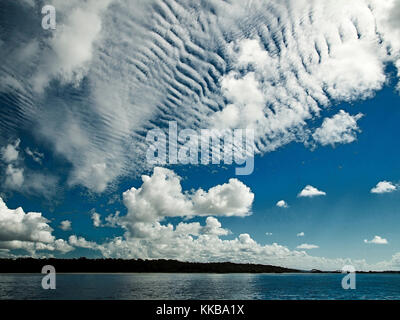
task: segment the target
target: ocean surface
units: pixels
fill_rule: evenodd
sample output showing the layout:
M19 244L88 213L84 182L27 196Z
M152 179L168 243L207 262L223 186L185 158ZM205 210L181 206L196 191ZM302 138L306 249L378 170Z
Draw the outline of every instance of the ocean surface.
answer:
M0 299L136 299L147 299L152 300L165 299L169 300L180 299L193 299L212 300L231 299L236 300L259 299L263 300L278 299L346 299L356 300L365 299L400 299L400 274L356 274L356 290L344 290L340 284L345 274L145 274L132 273L128 274L56 274L56 290L44 290L41 285L43 274L0 274Z

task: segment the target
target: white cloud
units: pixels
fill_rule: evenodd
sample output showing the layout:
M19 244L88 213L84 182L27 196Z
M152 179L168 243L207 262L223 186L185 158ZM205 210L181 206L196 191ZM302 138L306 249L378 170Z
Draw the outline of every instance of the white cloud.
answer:
M307 127L307 120L319 117L322 110L336 100L345 101L371 97L374 91L379 90L385 82L384 65L386 60L384 49L379 42L374 25L374 13L361 0L356 3L326 1L320 4L301 1L291 1L273 13L260 3L254 12L265 10L265 21L273 21L275 15L284 20L283 24L292 26L283 32L280 25L271 22L259 28L259 36L234 41L228 46L234 63L233 71L223 77L221 85L228 104L214 115L215 126L254 127L260 140L257 145L262 153L271 151L292 141L305 141L310 133ZM330 119L325 119L323 126L314 134L314 138L322 144L349 143L356 139L356 134L359 129L356 122L362 115L351 116L341 110L337 115ZM238 88L246 88L240 96ZM303 16L311 16L310 20L304 21ZM277 38L274 34L282 32L282 37Z
M204 225L198 222L180 222L175 226L170 223L163 225L154 215L152 220L127 220L117 214L106 218L109 226L122 226L126 231L123 236L115 238L100 244L76 236L70 237L69 244L73 246L87 248L99 251L105 257L153 259L177 259L183 261L198 261L202 262L219 261L228 261L246 263L259 263L301 268L319 268L325 270L331 270L340 269L343 265L351 263L361 269L367 269L367 264L363 261L352 261L348 259L330 259L309 256L305 251L291 251L286 247L275 243L264 245L259 244L246 233L240 234L231 240L224 240L220 238L227 235L231 232L223 227L216 217L207 217ZM160 184L154 184L153 187L158 186L167 193L170 188L165 188L163 176ZM298 248L302 250L316 248L316 245L303 245ZM174 181L176 177L169 171L164 171L168 176L168 180ZM138 194L147 193L152 189L147 189L142 187ZM154 176L158 177L159 172L155 172L152 177L144 178L144 181L150 181ZM181 190L174 194L182 194ZM154 206L146 205L147 209ZM180 207L186 208L185 204ZM273 233L266 233L267 236Z
M221 223L214 217L207 217L206 220L206 224L201 230L201 234L213 236L222 236L227 235L231 232L227 229L223 229Z
M23 157L21 157L19 147L21 140L17 139L14 143L6 146L1 149L2 159L6 164L3 177L3 186L8 189L31 195L41 195L48 199L55 195L57 190L58 178L50 174L43 172L39 172L32 170L25 165ZM34 161L40 163L44 155L36 151L31 151L29 147L24 150L28 155L32 157Z
M165 168L155 167L152 176L142 175L143 184L139 189L133 188L123 193L123 201L128 210L128 214L121 219L128 223L137 222L151 222L161 220L165 217L185 217L214 215L217 216L245 216L249 215L254 196L250 189L237 179L230 179L228 183L216 186L211 188L207 191L200 189L190 192L183 192L180 181L180 177L170 170Z
M389 61L400 67L399 57L400 47L397 2L368 0L286 1L282 4L279 0L258 1L246 6L237 1L209 1L209 5L192 8L191 1L172 2L171 6L160 5L161 14L154 14L153 2L123 0L114 2L106 1L53 1L59 15L57 29L52 35L32 34L30 26L18 25L12 33L2 32L0 36L11 50L1 56L4 65L10 65L0 74L7 84L0 87L22 97L19 112L12 127L37 125L37 131L48 143L54 153L71 163L69 185L80 185L100 193L123 176L132 176L150 168L143 158L145 131L168 119L177 119L181 128L199 128L213 126L231 127L244 126L255 128L258 153L270 152L293 141L308 142L313 134L309 127L329 108L337 104L372 97L386 82L385 67ZM61 87L71 99L67 101L48 90L49 98L44 106L32 93L32 82L37 90L45 88L51 79L78 86L83 76L90 86L80 87L73 95L68 86ZM340 134L333 140L341 143L354 139L357 131L348 128L349 132ZM27 81L26 75L34 75L35 81ZM329 145L331 140L314 135ZM227 43L224 34L232 35Z
M52 0L50 4L54 5L57 11L57 27L48 43L53 51L44 54L44 59L47 59L47 63L46 68L41 68L36 74L33 79L33 87L38 92L42 92L53 78L58 79L65 83L79 84L81 80L86 74L93 56L93 49L94 43L99 36L102 27L100 14L108 7L112 0L89 0L84 2L76 1L65 2L60 0ZM84 29L86 32L79 32Z
M94 250L100 252L103 257L123 258L160 259L177 259L183 261L209 262L214 261L229 261L243 263L255 263L268 264L305 269L318 268L324 270L337 270L347 264L352 264L359 270L382 270L393 269L397 270L400 266L398 255L394 255L391 260L369 265L364 260L338 259L332 259L310 256L304 251L291 251L286 247L275 243L263 245L259 244L247 233L243 233L230 240L224 240L220 238L229 234L229 230L223 228L216 217L207 217L204 226L198 222L180 222L175 227L171 224L163 225L158 222L139 222L134 225L138 232L133 233L127 232L121 237L116 237L99 244L93 241L88 241L84 237L73 235L69 237L68 241L54 238L47 220L39 213L24 213L21 208L14 210L9 209L0 201L0 256L15 257L12 250L21 249L27 250L33 256L37 256L37 251L57 251L61 253L69 252L75 248L82 248ZM319 247L314 245L302 244L297 249L306 250Z
M258 120L264 117L263 107L267 100L259 89L259 84L254 73L249 73L239 80L234 72L230 74L222 78L221 85L225 94L233 103L226 106L226 108L221 111L215 113L212 119L216 126L226 128L253 128Z
M19 154L19 149L20 141L18 138L13 144L9 144L5 147L1 148L1 151L2 159L5 163L9 163L14 162L17 160L18 160Z
M364 239L364 243L375 244L388 244L388 243L387 239L385 239L381 237L376 235L372 240L370 240Z
M23 187L20 191L27 194L40 195L48 199L54 197L59 189L58 185L59 181L58 177L54 176L54 175L43 172L36 172L32 170L25 170L26 174L25 175L25 181Z
M67 220L63 220L65 221L61 221L59 228L63 230L64 231L68 231L72 229L72 225L71 221Z
M0 197L0 237L1 241L16 240L49 243L53 242L54 238L51 233L52 229L48 224L49 221L39 213L30 212L25 214L22 208L18 208L14 210L8 208L4 202Z
M65 253L74 249L63 240L55 238L52 234L53 229L50 227L49 222L41 213L33 212L25 213L21 207L14 210L7 207L2 198L0 198L0 248L9 250L22 249L26 250L33 254L38 250L47 250L52 251L56 250Z
M99 227L102 226L101 217L101 215L100 214L93 211L91 217L93 224L95 227Z
M246 216L251 214L251 207L254 199L254 195L249 188L236 178L231 178L228 183L215 186L206 191L199 189L195 192L191 198L191 201L193 205L193 214L202 216L207 215L230 216Z
M277 265L295 268L308 269L316 268L324 270L338 270L348 263L356 266L357 270L384 270L400 268L400 260L396 254L388 261L383 261L373 265L369 265L363 260L354 260L341 258L335 259L310 256L304 251L319 247L315 245L303 244L297 247L303 251L290 250L286 247L275 243L263 245L259 244L248 233L242 233L230 240L224 240L220 238L229 234L229 230L223 228L216 217L207 217L204 225L198 222L180 222L175 227L171 224L163 225L159 221L134 223L137 233L127 232L121 237L116 237L99 244L93 241L88 241L84 237L73 235L66 241L62 239L56 239L51 234L51 230L46 219L39 213L32 213L24 214L21 208L15 210L11 210L2 205L0 211L0 245L1 255L7 257L13 257L13 250L20 249L28 250L34 257L37 251L58 251L62 253L68 252L76 248L82 248L94 250L101 253L103 257L121 258L162 259L177 259L183 261L196 261L200 262L221 261L229 261L243 263L256 263ZM29 226L29 228L24 227L20 225ZM5 219L9 223L4 223Z
M125 258L160 259L175 259L183 261L211 262L220 261L228 261L242 263L259 263L306 269L318 268L324 270L334 270L341 269L344 265L349 264L356 266L357 270L368 270L372 268L385 269L388 262L373 266L368 264L363 260L339 259L332 259L310 256L304 250L316 248L317 246L304 244L300 247L301 251L296 250L292 251L286 247L275 243L263 245L259 244L246 233L240 234L231 240L222 240L218 234L226 235L226 232L205 232L208 222L205 227L198 223L179 223L175 228L170 224L164 226L157 222L152 224L142 223L142 233L139 237L126 234L122 237L118 237L98 245L81 238L81 247L92 248L101 252L104 257ZM80 246L76 241L69 241L75 246Z
M350 21L342 23L342 26L346 33L342 38L347 38L339 45L334 44L328 58L323 60L320 65L313 68L315 72L315 76L319 78L326 87L327 91L334 99L347 100L352 100L358 97L363 98L370 97L375 90L379 90L385 82L386 78L383 71L385 59L381 48L375 41L375 43L357 39L355 32L350 29L361 25L357 25L352 26ZM369 17L365 16L365 23L371 22L372 14ZM371 34L371 39L375 36Z
M381 181L373 188L372 188L370 192L373 193L381 194L384 193L389 193L397 190L397 186L390 182L386 181Z
M24 194L37 196L38 195L42 196L48 199L52 198L56 194L58 181L58 178L50 174L45 173L41 172L36 172L26 167L25 168L21 162L20 166L15 166L12 164L8 165L5 170L4 183L4 187L5 187L11 190L20 192Z
M303 232L299 232L301 233L297 233L297 237L301 237L305 236L305 233Z
M94 242L90 241L88 241L84 238L82 237L78 237L75 235L71 235L68 240L69 244L70 245L74 247L84 248L88 249L97 250L99 247L99 245Z
M28 146L25 150L26 154L27 154L36 162L40 164L42 164L42 161L44 157L44 154L34 150L31 150Z
M310 185L307 185L298 195L298 197L311 197L320 196L324 196L327 194L323 191L321 191L314 187Z
M304 249L306 250L319 248L319 246L311 244L307 244L306 243L299 245L295 248L300 249Z
M55 239L53 246L54 246L54 250L59 251L62 253L66 253L74 250L74 248L68 244L68 242L63 239L57 239L56 241Z
M5 174L5 186L13 190L19 190L23 185L25 179L24 178L24 169L15 167L11 164L9 164L6 169Z
M4 180L4 185L8 188L12 190L19 190L23 186L24 180L24 169L19 167L19 151L20 139L18 139L13 143L8 145L0 149L0 152L2 156L2 159L7 165L5 169Z
M357 134L360 130L356 122L363 116L361 113L353 116L342 110L340 112L331 118L325 118L320 128L316 129L312 136L314 140L324 146L329 144L333 146L340 143L350 143L356 140Z
M272 236L274 234L270 232L266 232L265 235L270 236Z
M289 207L287 203L283 200L281 200L277 202L276 205L278 207L283 208L287 208Z

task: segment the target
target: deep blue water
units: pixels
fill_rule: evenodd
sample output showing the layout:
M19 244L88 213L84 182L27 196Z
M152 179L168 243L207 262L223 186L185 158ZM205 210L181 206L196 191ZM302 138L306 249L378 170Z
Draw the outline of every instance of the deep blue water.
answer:
M392 274L357 274L356 279L356 290L344 290L341 285L343 274L137 274L57 274L55 290L44 290L41 286L42 274L0 274L0 299L162 299L195 299L212 300L231 299L235 300L260 299L266 300L273 299L394 299L400 299L400 275Z

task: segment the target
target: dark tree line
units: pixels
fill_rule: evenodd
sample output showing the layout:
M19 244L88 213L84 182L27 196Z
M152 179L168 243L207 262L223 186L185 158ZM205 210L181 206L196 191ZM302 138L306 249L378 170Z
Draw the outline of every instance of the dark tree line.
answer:
M73 259L57 259L53 258L47 259L21 258L16 259L0 259L0 273L40 273L43 266L48 265L54 266L57 272L83 272L98 273L119 272L123 273L134 272L142 273L146 272L153 273L246 273L270 273L301 272L298 270L267 265L253 264L239 264L227 262L215 263L202 263L182 262L174 260L150 260L102 259L89 259L85 258Z

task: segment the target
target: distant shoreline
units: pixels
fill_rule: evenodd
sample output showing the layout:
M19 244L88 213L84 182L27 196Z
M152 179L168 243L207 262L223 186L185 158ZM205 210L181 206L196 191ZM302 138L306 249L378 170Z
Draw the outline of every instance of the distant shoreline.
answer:
M40 273L43 266L48 265L53 265L58 273L300 273L300 270L267 265L255 264L242 264L226 262L207 263L185 262L174 260L145 260L106 259L89 259L85 258L73 259L45 259L19 258L17 259L0 259L0 273Z
M109 259L90 259L86 258L70 259L57 259L53 258L45 259L23 258L15 259L0 259L0 274L13 273L40 273L43 266L48 265L53 265L58 273L86 273L90 274L111 273L197 273L233 274L238 273L251 273L255 274L268 273L302 273L306 274L315 273L341 273L341 271L324 271L313 269L308 271L269 265L255 264L248 264L225 262L212 262L208 263L192 262L185 262L174 260ZM361 271L356 273L382 274L400 274L400 271Z

